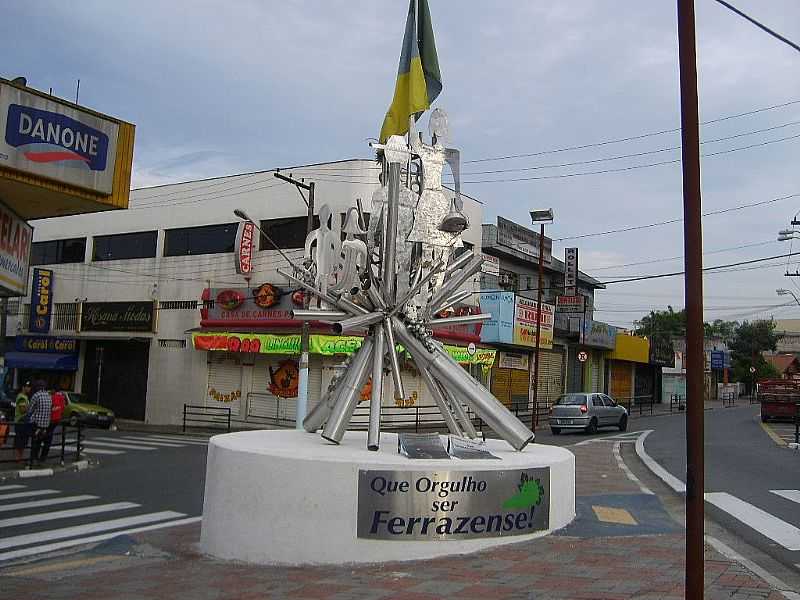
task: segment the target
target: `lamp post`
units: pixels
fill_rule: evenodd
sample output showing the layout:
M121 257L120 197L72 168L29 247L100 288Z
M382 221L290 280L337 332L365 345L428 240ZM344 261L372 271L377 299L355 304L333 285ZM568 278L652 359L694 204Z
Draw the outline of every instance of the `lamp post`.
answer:
M545 223L553 223L554 215L552 209L540 209L530 211L531 220L533 224L540 223L539 243L537 301L536 340L534 362L533 393L533 402L531 422L534 432L538 424L538 392L541 318L542 314L541 307L542 303L543 281L543 265L544 243Z

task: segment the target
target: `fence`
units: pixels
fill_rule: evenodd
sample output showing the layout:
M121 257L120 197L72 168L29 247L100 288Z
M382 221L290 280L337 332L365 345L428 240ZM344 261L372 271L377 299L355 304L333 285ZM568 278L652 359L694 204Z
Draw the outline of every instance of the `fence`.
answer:
M727 393L722 393L721 396L723 407L733 407L736 402L736 398L737 394L733 392L729 392Z
M670 395L670 412L673 412L673 410L683 411L686 407L686 403L684 395L675 394Z
M0 463L15 463L32 467L37 464L46 464L50 461L65 465L68 459L75 461L80 460L83 447L83 435L82 426L80 422L74 427L65 421L56 425L45 434L36 439L29 423L0 422Z
M199 405L195 405L183 404L183 419L182 430L185 434L187 428L214 429L224 429L229 433L231 430L231 409L227 407L210 407Z

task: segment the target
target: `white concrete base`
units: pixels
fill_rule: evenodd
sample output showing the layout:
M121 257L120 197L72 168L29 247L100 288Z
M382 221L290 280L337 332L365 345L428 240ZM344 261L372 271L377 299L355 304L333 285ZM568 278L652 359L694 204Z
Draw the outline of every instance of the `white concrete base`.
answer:
M249 431L214 436L209 441L201 540L202 551L216 557L262 564L368 563L420 559L472 552L491 547L540 537L565 526L575 518L575 455L563 448L532 444L519 453L501 440L487 440L488 449L503 460L411 460L397 453L397 435L388 433L381 434L381 450L374 452L366 451L366 432L347 432L339 447L326 442L318 435L298 431ZM486 538L412 541L357 539L358 469L482 471L533 468L550 467L550 530L527 535Z

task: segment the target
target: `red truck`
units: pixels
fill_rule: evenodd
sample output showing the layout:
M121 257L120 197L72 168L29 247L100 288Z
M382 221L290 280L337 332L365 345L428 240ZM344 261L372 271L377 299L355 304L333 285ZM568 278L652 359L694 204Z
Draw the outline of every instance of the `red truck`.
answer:
M757 397L761 406L761 419L764 423L769 420L794 420L800 401L800 381L777 379L759 381L757 385Z

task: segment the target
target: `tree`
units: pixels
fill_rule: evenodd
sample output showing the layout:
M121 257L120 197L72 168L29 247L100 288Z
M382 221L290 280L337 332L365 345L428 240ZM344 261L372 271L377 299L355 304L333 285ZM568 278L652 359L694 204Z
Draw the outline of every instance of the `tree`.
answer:
M719 338L726 342L730 341L734 336L739 325L738 321L727 321L720 319L715 319L712 323L704 322L704 336L707 338Z
M685 310L675 312L672 306L668 306L666 311L650 311L649 315L642 318L638 323L635 334L640 336L644 336L654 339L670 340L674 337L684 337L686 330L686 314Z
M732 353L733 373L735 380L747 382L761 379L774 377L778 375L776 369L762 357L762 353L766 351L775 351L781 335L775 333L775 323L771 320L761 320L750 322L746 321L739 325L733 336L727 343ZM756 370L754 374L749 371L754 366Z

